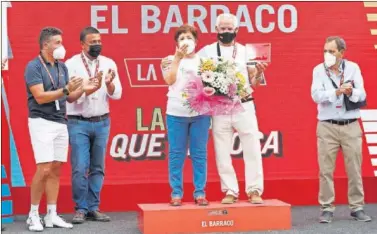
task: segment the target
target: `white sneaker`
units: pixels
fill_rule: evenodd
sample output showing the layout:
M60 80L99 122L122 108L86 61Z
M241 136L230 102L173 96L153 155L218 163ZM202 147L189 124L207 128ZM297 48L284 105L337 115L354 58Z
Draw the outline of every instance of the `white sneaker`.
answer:
M45 218L44 216L45 227L50 228L56 227L63 228L73 228L73 226L71 223L67 223L64 219L56 214L46 214Z
M29 227L28 226L29 231L40 232L44 230L42 223L42 221L38 214L34 213L35 214L29 214L29 216L26 222Z

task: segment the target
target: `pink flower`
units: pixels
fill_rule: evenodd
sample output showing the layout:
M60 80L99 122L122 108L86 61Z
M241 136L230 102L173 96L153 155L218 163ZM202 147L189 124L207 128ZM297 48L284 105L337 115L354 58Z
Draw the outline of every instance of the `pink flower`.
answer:
M235 84L230 84L228 88L229 90L228 96L229 95L231 97L235 96L237 91L237 85Z
M207 96L211 96L215 93L215 89L211 87L206 87L203 89L203 93Z
M188 82L187 87L188 88L193 89L197 89L198 87L198 85L196 81L194 80L192 80Z

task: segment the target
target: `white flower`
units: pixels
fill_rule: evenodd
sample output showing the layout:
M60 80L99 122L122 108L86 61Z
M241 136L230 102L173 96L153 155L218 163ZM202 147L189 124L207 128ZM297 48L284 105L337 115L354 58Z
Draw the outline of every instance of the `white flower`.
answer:
M223 80L225 77L224 78L224 74L220 73L217 73L216 76L219 80Z
M232 67L228 67L226 71L226 74L229 76L234 76L236 72Z
M217 80L215 80L215 81L211 83L213 87L218 88L220 87L220 82Z
M212 83L213 82L215 78L214 79L214 75L212 71L207 71L203 73L202 74L201 76L203 81L208 83Z
M221 85L220 90L221 93L226 94L228 93L228 87L225 85Z

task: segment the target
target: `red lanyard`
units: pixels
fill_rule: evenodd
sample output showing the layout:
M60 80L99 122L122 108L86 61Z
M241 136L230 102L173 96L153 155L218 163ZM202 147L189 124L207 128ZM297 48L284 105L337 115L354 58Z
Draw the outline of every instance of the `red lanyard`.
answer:
M39 55L39 59L42 64L44 67L49 77L51 82L54 89L57 89L59 87L60 83L59 68L58 64L57 63L58 75L58 83L57 87L55 87L55 83L53 78L46 65L41 55Z
M89 78L95 77L97 75L99 68L99 59L97 59L97 62L94 76L91 75L91 72L87 63L84 57L83 53L81 53L81 57L85 67L89 76Z
M232 56L234 60L235 60L237 53L237 46L235 41L234 43L233 53ZM221 54L220 45L218 41L217 46L217 53L218 57L221 57Z

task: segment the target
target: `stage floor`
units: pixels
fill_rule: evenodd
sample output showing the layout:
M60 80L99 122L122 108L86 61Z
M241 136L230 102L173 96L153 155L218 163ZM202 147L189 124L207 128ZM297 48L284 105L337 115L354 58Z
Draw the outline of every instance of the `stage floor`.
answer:
M288 231L252 232L253 233L267 233L271 234L278 233L293 233L306 234L331 233L354 234L358 233L367 234L377 234L377 204L368 204L365 209L368 214L373 218L372 222L366 223L358 222L351 219L349 215L349 210L347 206L338 206L335 215L334 221L330 224L321 224L317 221L319 213L319 210L317 206L292 206L292 229ZM54 229L47 229L42 233L62 233L67 234L72 233L76 234L91 233L107 233L140 234L140 233L137 227L137 212L128 212L126 213L107 213L112 217L112 222L107 223L89 222L79 225L75 225L72 230ZM31 233L26 230L25 216L17 216L14 224L5 225L6 229L6 233L23 233L27 234ZM63 215L66 220L71 220L74 214L69 214L67 215Z

